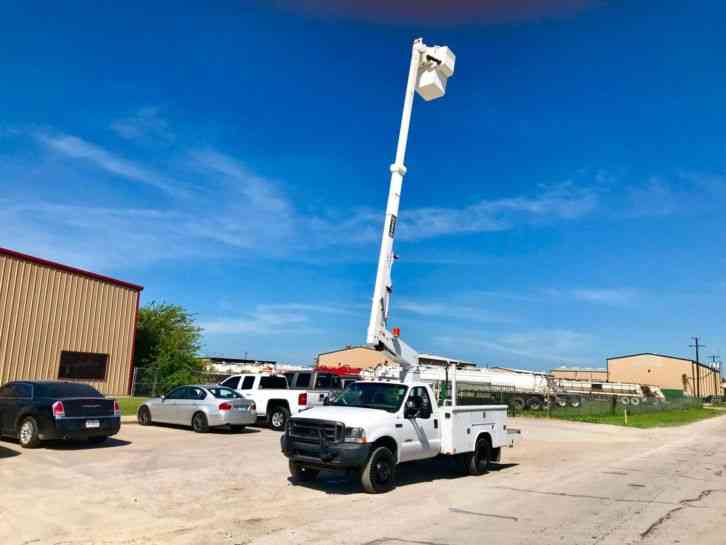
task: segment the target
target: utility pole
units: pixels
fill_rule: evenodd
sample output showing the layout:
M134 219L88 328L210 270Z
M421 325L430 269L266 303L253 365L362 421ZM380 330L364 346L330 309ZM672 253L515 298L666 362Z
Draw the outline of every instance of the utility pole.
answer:
M700 365L700 361L699 348L705 348L705 345L700 344L700 338L696 336L692 337L694 344L688 346L695 349L696 359L696 396L700 398L701 396L700 380L701 374Z

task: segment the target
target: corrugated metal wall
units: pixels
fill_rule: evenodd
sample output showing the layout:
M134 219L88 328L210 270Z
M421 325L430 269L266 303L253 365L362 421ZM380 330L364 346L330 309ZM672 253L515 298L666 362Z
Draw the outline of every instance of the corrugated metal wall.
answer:
M137 304L140 293L131 289L13 257L0 254L0 383L18 379L58 379L61 350L109 354L106 378L103 382L85 381L106 394L123 395L128 393Z

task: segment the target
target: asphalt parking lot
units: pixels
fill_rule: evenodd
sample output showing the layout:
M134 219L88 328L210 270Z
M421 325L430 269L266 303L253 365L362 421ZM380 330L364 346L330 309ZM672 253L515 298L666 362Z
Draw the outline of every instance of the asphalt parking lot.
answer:
M726 511L726 416L680 428L643 430L543 420L515 419L516 425L525 431L525 439L517 448L504 451L504 463L484 477L463 477L447 461L430 461L401 467L398 489L378 497L364 494L357 483L343 475L325 474L313 485L295 486L289 482L286 459L279 453L279 434L266 429L252 429L242 434L223 432L198 435L181 428L125 425L118 437L99 447L60 443L36 450L22 450L16 442L0 441L0 542L4 545L57 544L235 544L336 543L378 545L426 544L582 544L677 543L700 545L722 545Z

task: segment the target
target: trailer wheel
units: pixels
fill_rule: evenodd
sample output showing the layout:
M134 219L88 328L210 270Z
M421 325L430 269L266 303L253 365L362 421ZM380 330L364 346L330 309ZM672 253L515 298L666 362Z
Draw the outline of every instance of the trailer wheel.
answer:
M620 397L619 396L618 401L621 405L626 406L630 404L630 399L626 397Z
M511 401L512 406L518 411L523 411L526 405L524 399L520 398L515 398L511 400Z
M289 469L291 477L294 482L309 482L315 480L319 474L319 470L302 466L296 462L290 461L289 464Z
M630 403L632 406L636 406L640 405L641 401L640 398L634 397L632 398L630 398Z
M555 397L555 402L558 407L563 408L567 407L568 402L567 398L561 397L557 397L556 399Z
M577 408L581 407L582 403L582 402L581 398L577 397L571 397L573 398L569 398L568 402L571 408Z
M473 452L464 454L463 459L465 469L468 474L474 476L478 476L487 473L489 465L491 461L492 453L491 443L488 437L482 437L478 438Z
M533 397L527 400L527 404L528 408L532 410L537 411L541 410L543 406L543 403L541 399Z
M371 494L387 492L396 487L396 462L393 453L386 447L381 446L374 450L361 472L361 483L365 491Z

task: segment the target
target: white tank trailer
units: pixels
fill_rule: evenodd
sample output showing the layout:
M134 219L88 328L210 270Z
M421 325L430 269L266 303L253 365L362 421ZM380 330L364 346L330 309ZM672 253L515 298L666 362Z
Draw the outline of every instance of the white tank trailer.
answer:
M482 398L493 398L498 401L507 403L519 410L526 408L539 411L550 403L562 407L569 406L577 408L581 405L584 398L614 398L623 405L637 405L648 400L664 400L662 392L656 387L634 384L565 379L558 379L547 373L513 369L463 367L456 372L457 389L460 404L481 402ZM421 381L430 383L439 398L446 398L450 383L447 368L436 365L419 365L408 371ZM387 364L363 370L362 375L363 379L383 379L398 380L401 372L400 366L393 364Z

